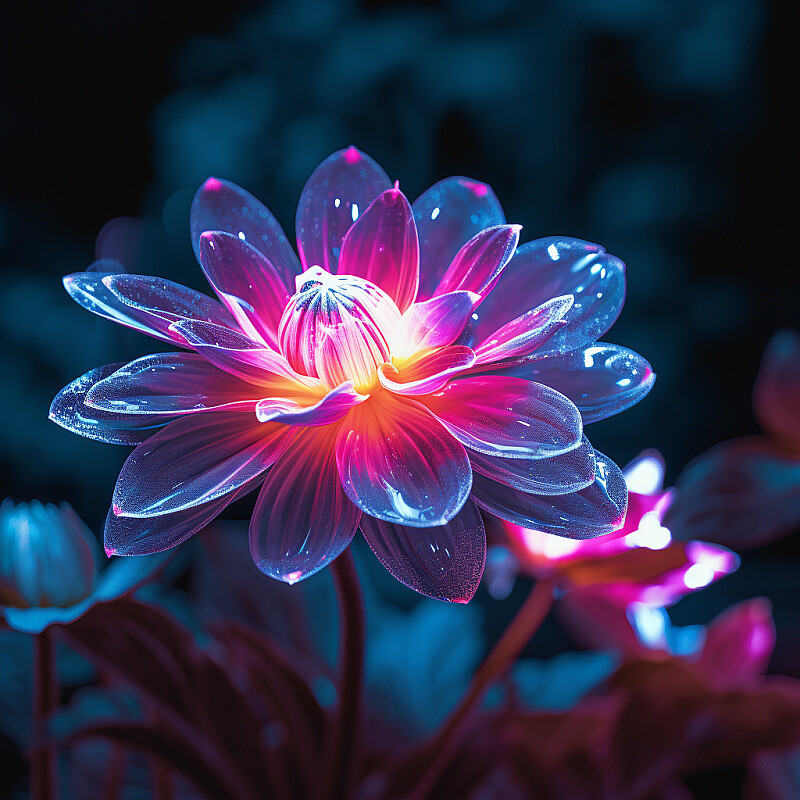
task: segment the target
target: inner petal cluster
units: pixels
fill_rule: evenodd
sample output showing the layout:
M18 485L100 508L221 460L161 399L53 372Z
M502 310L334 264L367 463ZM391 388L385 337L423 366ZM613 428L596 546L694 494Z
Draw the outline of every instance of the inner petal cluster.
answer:
M278 334L281 351L296 372L321 379L331 389L346 381L352 381L357 391L366 392L376 384L378 366L390 360L389 340L400 319L400 312L394 301L382 290L367 280L349 275L333 275L315 265L296 278L297 291L290 299L281 318Z

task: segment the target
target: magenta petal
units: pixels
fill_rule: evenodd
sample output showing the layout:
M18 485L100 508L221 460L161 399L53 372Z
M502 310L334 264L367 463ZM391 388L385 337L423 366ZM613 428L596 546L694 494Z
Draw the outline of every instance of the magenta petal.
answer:
M85 403L92 408L119 414L158 415L196 412L234 404L253 409L258 398L263 394L252 385L237 379L215 367L200 355L193 353L165 353L145 356L128 363L92 386L86 397Z
M63 388L55 397L50 407L49 418L61 427L79 435L107 443L127 445L139 445L170 420L163 417L156 418L114 413L90 407L85 404L86 395L99 382L107 378L125 365L122 363L116 363L92 369Z
M472 473L465 450L424 407L413 401L402 400L392 395L373 395L370 400L353 409L342 424L336 444L336 458L343 487L349 498L370 516L413 527L426 527L445 524L460 511L469 493Z
M408 527L362 515L360 527L372 550L384 566L397 580L417 592L436 599L453 602L466 603L473 597L482 577L486 556L486 539L484 527L479 511L468 499L461 511L446 524L427 528Z
M302 405L294 400L279 397L261 399L256 406L256 415L260 422L277 422L289 425L319 426L327 425L340 420L356 405L368 399L369 395L362 395L355 391L352 382L347 382L331 390L314 405Z
M336 273L342 243L350 227L382 191L391 188L391 182L381 167L368 156L352 147L335 153L319 165L307 182L302 192L296 215L296 232L301 261L304 269L317 265L332 273Z
M208 502L166 515L138 518L116 516L111 508L107 515L104 533L104 547L108 556L133 556L154 554L176 546L189 538L207 525L234 501L255 489L264 478L259 476L238 489Z
M145 517L167 514L211 501L238 488L263 473L282 452L287 430L284 425L258 423L251 414L233 411L216 411L184 417L168 425L133 451L123 466L114 491L112 506L117 516Z
M483 298L488 294L497 282L503 270L513 255L518 243L521 225L499 225L479 232L460 249L445 273L435 291L435 296L459 290L471 291Z
M716 686L725 690L744 688L765 673L775 646L776 634L770 602L765 598L755 598L726 609L708 625L705 643L696 668Z
M257 248L274 267L287 287L294 288L294 277L300 272L300 266L290 243L278 222L259 200L235 184L212 177L207 180L195 195L190 214L190 226L192 242L197 260L201 261L200 238L205 231L223 231L231 234Z
M421 350L450 345L460 336L471 314L479 295L466 291L457 291L438 296L429 300L414 304L405 311L393 335L390 349L393 356L399 358L406 358Z
M556 456L541 459L507 458L490 455L467 449L468 455L474 471L505 485L522 491L544 495L558 495L578 491L591 485L595 479L595 467L594 450L585 435L580 445L576 448Z
M455 437L468 447L479 452L511 458L548 458L578 447L582 439L582 424L580 414L570 400L547 386L518 378L487 375L454 380L439 391L420 399Z
M625 268L623 262L606 252L601 246L580 240L551 237L532 241L518 248L494 289L477 310L478 320L474 328L476 342L489 337L498 327L554 297L570 294L574 295L574 304L564 318L567 324L550 339L539 354L569 352L596 340L612 326L621 311L625 295Z
M622 472L611 460L595 450L596 480L588 487L570 494L556 495L540 495L521 491L502 484L476 472L473 477L472 497L482 508L504 519L526 528L530 528L574 539L583 539L613 532L623 526L627 505L627 490Z
M250 383L270 389L282 396L290 394L292 389L315 388L321 385L319 380L298 375L281 354L255 341L236 331L212 324L198 321L185 321L174 324L175 330L203 357L220 369Z
M289 292L273 266L260 251L236 236L220 232L206 232L200 238L200 262L204 272L212 287L236 319L242 329L252 338L261 339L273 348L278 349L278 326L284 309L289 299Z
M176 338L168 332L169 323L165 325L162 317L133 308L112 293L103 281L110 273L86 271L68 275L63 278L64 287L74 301L91 312L163 341L176 343Z
M601 420L628 409L644 398L652 388L656 377L649 363L637 353L621 346L599 342L562 355L553 355L537 359L529 363L516 366L502 372L546 384L570 398L581 412L585 424Z
M250 547L253 560L263 573L291 584L306 578L326 566L348 546L354 535L361 513L346 496L339 481L334 452L336 426L304 429L291 439L286 453L269 472L259 495L250 525Z
M794 331L784 330L773 335L764 353L754 389L753 403L756 416L762 428L767 432L779 437L785 437L790 441L793 448L800 451L800 334Z
M389 363L380 366L378 372L379 381L384 388L398 394L425 394L439 390L455 375L472 366L475 362L475 354L469 347L457 345L437 349L408 360L399 370Z
M495 332L475 349L478 364L486 364L514 357L518 358L529 356L567 323L562 320L572 307L574 300L571 294L554 298L514 319Z
M449 265L463 245L482 230L506 223L503 211L494 193L487 184L464 177L450 177L439 182L428 189L414 202L412 207L418 231L421 251L420 284L419 296L426 299L432 295Z
M170 328L173 322L189 319L212 323L223 327L238 328L235 318L230 313L220 302L189 288L158 277L125 274L123 275L106 275L101 279L111 293L123 303L136 311L147 315L147 319L155 329L168 336L179 344L184 344L182 337Z
M339 259L339 273L353 275L367 280L380 288L393 299L402 313L415 301L419 279L419 247L413 215L408 201L399 189L393 188L382 192L351 226L342 243Z
M690 462L678 478L676 496L665 516L664 524L680 540L702 539L737 548L755 547L781 538L796 531L800 522L800 461L776 449L767 441L759 437L744 437L716 445Z

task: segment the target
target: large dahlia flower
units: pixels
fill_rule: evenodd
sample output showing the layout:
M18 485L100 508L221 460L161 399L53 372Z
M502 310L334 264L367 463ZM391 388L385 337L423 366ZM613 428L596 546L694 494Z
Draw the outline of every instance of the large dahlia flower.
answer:
M644 397L655 379L648 363L630 350L594 341L616 320L624 300L624 264L595 244L555 236L517 248L520 226L508 224L489 186L463 178L448 178L426 191L412 206L376 163L353 147L333 154L316 169L302 192L296 220L299 261L276 220L259 201L237 186L211 177L196 194L191 213L191 236L196 255L220 302L161 278L91 271L66 276L64 286L77 303L98 314L185 349L93 369L62 390L52 405L51 418L75 432L105 441L137 445L121 470L106 525L105 546L109 554L144 554L174 546L204 526L235 498L261 485L250 527L251 554L262 572L293 583L326 566L349 545L358 527L391 574L413 589L437 598L465 602L473 595L482 574L486 545L479 507L519 524L579 539L618 529L624 518L627 494L620 469L588 444L582 425L621 411Z

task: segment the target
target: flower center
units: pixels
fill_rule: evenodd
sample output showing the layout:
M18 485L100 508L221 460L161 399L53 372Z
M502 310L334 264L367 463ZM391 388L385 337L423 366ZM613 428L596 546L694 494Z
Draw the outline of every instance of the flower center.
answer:
M351 380L358 391L367 392L376 383L378 366L390 360L389 339L400 318L400 311L388 295L369 281L349 275L333 275L314 265L296 278L297 291L290 299L282 315L278 332L281 351L297 372L319 378L330 388Z

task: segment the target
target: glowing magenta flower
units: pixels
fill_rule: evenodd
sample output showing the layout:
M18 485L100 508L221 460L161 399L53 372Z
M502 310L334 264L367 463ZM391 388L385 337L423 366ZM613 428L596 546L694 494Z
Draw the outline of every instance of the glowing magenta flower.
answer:
M622 608L632 603L661 608L675 602L687 593L704 587L738 568L739 556L724 547L700 541L676 542L661 522L672 499L672 491L662 489L664 466L660 454L652 451L644 453L625 468L624 474L629 490L629 503L626 521L621 530L586 541L571 540L504 522L503 529L520 569L540 579L555 577L562 589L571 589L571 606L596 607L606 602Z
M520 226L508 225L490 187L462 177L438 182L411 205L378 165L353 147L330 156L313 174L302 193L296 219L299 262L275 218L255 198L232 184L211 177L197 193L191 212L191 236L197 258L221 302L157 277L87 272L65 277L67 292L86 309L194 352L160 354L92 370L65 388L54 401L50 416L64 427L99 440L138 445L122 469L106 524L107 553L150 553L173 546L200 529L235 498L262 484L249 530L252 555L262 572L293 583L323 568L347 547L359 525L376 555L399 580L423 594L466 602L479 584L485 557L485 533L477 506L511 520L570 537L591 537L617 529L624 517L627 492L619 469L587 443L582 425L626 409L649 392L655 376L645 360L625 348L594 342L614 323L624 300L624 264L595 244L563 238L537 240L517 249Z
M35 502L15 504L7 498L0 505L0 620L17 630L29 633L40 633L52 624L66 624L79 617L95 604L112 600L135 589L155 572L166 560L161 556L113 560L105 569L100 569L100 551L96 538L68 503L57 506Z

